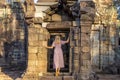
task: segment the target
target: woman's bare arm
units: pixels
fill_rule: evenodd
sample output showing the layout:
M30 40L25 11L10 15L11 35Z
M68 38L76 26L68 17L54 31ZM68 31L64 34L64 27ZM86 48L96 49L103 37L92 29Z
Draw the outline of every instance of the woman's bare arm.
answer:
M69 41L69 36L68 39L67 38L66 43L70 42Z

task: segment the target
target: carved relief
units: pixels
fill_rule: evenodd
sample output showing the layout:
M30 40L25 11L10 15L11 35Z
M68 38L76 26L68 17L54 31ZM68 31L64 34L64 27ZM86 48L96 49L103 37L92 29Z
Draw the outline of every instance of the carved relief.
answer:
M92 2L82 1L81 0L80 5L81 9L80 10L82 14L81 17L81 19L85 20L89 20L93 21L95 16L95 9L94 8L95 6Z
M30 18L34 17L35 9L34 1L32 0L25 0L24 7L25 5L25 16L26 18Z

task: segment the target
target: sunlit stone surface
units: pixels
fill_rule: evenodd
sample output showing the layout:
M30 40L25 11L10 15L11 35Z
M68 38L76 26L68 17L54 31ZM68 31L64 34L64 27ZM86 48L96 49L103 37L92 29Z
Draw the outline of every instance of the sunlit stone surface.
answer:
M9 4L5 3L4 1L0 1L0 58L0 80L98 80L98 76L100 80L110 80L114 79L119 80L120 76L116 75L104 75L98 74L95 72L101 73L105 73L120 74L120 65L115 63L119 63L119 54L117 54L118 47L118 43L115 41L118 41L118 35L116 23L117 13L115 9L112 5L112 0L79 0L77 4L75 0L65 0L60 3L56 0L39 0L35 5L33 0L27 0L23 3L20 3L19 0L13 3ZM70 40L69 44L67 44L61 48L63 48L64 56L65 68L61 69L60 76L56 77L55 75L55 71L53 68L53 54L52 50L46 49L45 46L47 45L51 45L55 35L61 35L62 40L66 40L69 36Z

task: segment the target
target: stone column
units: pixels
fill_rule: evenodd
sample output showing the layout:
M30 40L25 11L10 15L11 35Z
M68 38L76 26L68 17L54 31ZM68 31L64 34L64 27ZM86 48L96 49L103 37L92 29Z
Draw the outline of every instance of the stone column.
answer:
M91 31L92 23L94 20L95 11L94 10L94 5L93 7L94 3L92 1L86 2L88 1L82 1L80 2L81 10L80 8L81 13L80 24L81 25L80 28L81 28L80 35L80 55L81 53L80 62L80 76L81 80L97 80L97 79L94 72L92 71L91 62L91 46L90 42L91 43L90 39L90 35Z
M38 34L37 33L39 29L35 28L34 24L34 20L33 22L34 18L35 8L33 0L26 0L23 6L25 13L26 28L27 34L26 32L27 41L26 39L27 45L26 43L27 46L25 47L28 47L28 51L25 52L29 52L28 53L27 57L28 56L27 60L28 58L27 63L27 69L25 75L23 76L23 80L29 80L29 79L33 80L37 80L38 78L38 72L36 72L37 70L37 66L38 62L37 61L38 57L37 59L38 47L38 43L39 45L38 38ZM41 27L40 25L39 27Z
M89 80L90 75L91 71L91 61L90 48L90 37L91 25L92 23L88 21L84 21L84 23L82 20L81 25L81 74L80 72L81 78L83 80Z
M37 55L38 49L37 45L39 44L38 41L38 35L36 35L36 30L34 26L30 27L29 25L30 28L28 28L28 47L27 45L28 49L28 56L27 54L28 58L27 62L28 60L27 65L27 69L25 74L23 78L23 80L29 80L29 79L33 80L37 80L38 78L38 73L36 72L37 70L36 66L37 68Z
M28 28L28 58L27 73L26 71L24 78L23 76L23 80L27 80L31 79L34 80L38 80L39 78L39 76L43 76L43 74L47 72L47 49L43 46L47 45L47 39L49 38L49 34L47 30L46 29L41 27L41 25L37 24L33 25Z

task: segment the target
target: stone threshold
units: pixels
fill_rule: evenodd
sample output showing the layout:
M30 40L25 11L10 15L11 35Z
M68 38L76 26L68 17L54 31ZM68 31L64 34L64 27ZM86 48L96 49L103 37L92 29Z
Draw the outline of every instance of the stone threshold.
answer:
M41 76L40 75L39 80L75 80L73 76Z
M120 80L120 75L107 74L97 74L99 78L99 80Z
M55 72L51 72L53 73L44 73L43 76L55 76ZM71 73L66 73L62 72L58 75L61 76L71 76Z

